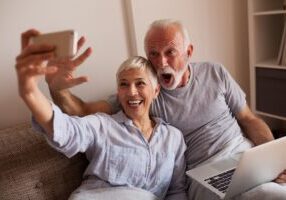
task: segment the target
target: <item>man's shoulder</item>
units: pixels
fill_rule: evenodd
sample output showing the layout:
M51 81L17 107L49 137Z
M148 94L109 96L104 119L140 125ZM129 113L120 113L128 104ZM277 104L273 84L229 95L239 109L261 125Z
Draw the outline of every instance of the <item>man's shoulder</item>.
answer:
M207 61L203 61L205 62L192 62L191 65L192 67L197 69L201 71L204 70L211 70L216 69L214 70L223 69L225 68L223 64L222 63Z
M225 68L223 64L216 62L197 62L191 64L194 74L196 77L200 77L203 79L210 78L210 79L214 78L217 79L217 78L221 79L228 73L226 68Z

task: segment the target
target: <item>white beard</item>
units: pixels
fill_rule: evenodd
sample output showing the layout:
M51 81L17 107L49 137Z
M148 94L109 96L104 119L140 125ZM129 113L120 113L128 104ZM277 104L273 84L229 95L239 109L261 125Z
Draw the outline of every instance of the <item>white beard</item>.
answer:
M159 78L160 85L165 89L168 90L173 90L177 88L181 82L184 74L188 68L190 61L189 57L188 56L187 61L184 67L178 71L175 71L172 67L168 65L163 68L165 69L160 69L157 71L157 75ZM162 78L162 74L171 74L171 83L166 84Z

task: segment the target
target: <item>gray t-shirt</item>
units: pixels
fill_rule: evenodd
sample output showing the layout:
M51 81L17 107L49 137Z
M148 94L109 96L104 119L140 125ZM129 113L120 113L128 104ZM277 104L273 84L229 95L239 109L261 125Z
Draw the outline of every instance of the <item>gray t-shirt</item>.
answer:
M239 137L243 137L243 134L234 115L242 109L246 105L245 94L224 67L220 64L204 62L190 64L191 74L190 80L186 86L172 90L166 90L162 88L158 98L152 103L151 110L151 114L162 119L181 130L184 136L185 141L187 145L186 158L188 168L190 169L203 162L222 150L233 138ZM114 98L108 101L116 108Z

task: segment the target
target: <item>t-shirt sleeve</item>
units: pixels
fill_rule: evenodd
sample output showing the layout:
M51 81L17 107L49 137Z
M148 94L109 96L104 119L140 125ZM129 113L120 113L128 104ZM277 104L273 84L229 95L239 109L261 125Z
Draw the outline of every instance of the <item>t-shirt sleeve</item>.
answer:
M224 92L225 100L231 111L231 112L235 114L241 111L241 110L246 104L246 96L244 92L238 84L233 78L227 70L221 65L221 77L224 84Z

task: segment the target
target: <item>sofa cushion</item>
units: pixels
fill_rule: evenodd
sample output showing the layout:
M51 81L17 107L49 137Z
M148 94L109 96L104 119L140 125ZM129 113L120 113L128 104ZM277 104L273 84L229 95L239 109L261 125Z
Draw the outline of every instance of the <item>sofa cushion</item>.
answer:
M33 131L29 124L22 124L2 130L0 130L0 200L21 199L37 200L48 199L67 199L71 192L77 188L81 184L82 175L88 163L84 155L79 154L70 159L51 148L46 142L43 136Z

